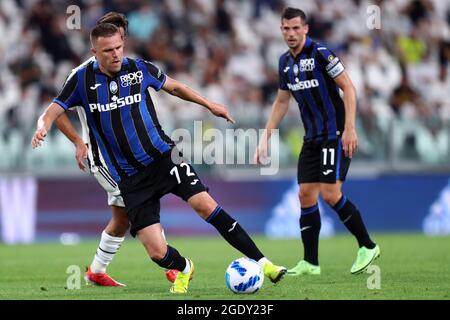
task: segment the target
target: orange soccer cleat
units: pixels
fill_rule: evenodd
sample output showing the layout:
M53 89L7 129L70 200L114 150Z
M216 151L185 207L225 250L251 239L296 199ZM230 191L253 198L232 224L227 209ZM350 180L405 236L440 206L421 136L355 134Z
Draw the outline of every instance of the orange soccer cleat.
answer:
M166 270L166 272L165 272L167 280L172 283L174 282L176 278L178 273L179 273L179 271L175 269L169 269L171 270Z
M91 271L90 266L89 266L85 274L85 279L87 283L89 283L100 286L115 287L120 287L125 286L127 285L118 282L113 279L106 273L95 273Z
M166 273L166 277L169 282L174 283L175 280L179 271L175 269L169 269L171 270L166 270L165 275ZM190 280L192 280L193 275L191 273Z

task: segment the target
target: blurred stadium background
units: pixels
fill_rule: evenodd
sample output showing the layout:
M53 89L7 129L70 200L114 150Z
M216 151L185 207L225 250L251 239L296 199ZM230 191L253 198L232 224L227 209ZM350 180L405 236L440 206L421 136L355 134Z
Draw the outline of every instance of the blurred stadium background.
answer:
M1 0L0 5L0 212L1 240L8 244L60 239L67 242L99 236L110 216L105 193L91 176L79 172L74 157L74 148L58 130L53 129L42 148L32 151L30 141L38 115L48 106L72 68L90 57L88 36L97 19L108 11L119 11L128 15L129 25L126 54L152 60L172 77L183 81L209 98L227 105L237 122L234 128L264 128L277 88L277 66L279 54L287 50L279 30L281 10L286 6L298 6L309 15L310 36L324 43L341 57L357 89L359 149L351 167L345 191L358 204L371 231L406 231L450 234L450 61L450 0L305 0L301 1L263 0L159 0L65 1ZM302 127L297 106L293 103L280 129L280 172L275 176L261 176L255 166L195 165L216 199L252 233L278 237L298 237L299 208L295 182L297 161L302 141ZM216 127L222 130L233 127L207 113L200 107L185 103L164 93L153 94L161 124L169 134L178 127L193 130L194 120L202 120L204 129ZM215 234L215 230L201 220L180 200L168 195L163 202L161 216L167 235ZM323 237L344 230L333 212L324 205ZM381 29L370 30L367 26L369 4L381 8ZM71 14L66 12L69 5L77 5L81 10L81 28L73 30L66 28ZM236 150L245 150L245 141L237 141ZM78 125L78 118L73 114L74 123Z

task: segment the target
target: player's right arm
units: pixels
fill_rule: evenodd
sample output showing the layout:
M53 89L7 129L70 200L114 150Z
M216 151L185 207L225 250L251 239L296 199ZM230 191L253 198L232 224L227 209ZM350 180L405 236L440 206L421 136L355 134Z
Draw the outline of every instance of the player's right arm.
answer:
M41 145L44 140L54 121L68 109L71 107L78 105L81 105L81 100L78 91L78 78L76 73L73 73L66 82L63 87L59 94L47 108L44 112L39 118L37 124L37 129L33 136L32 141L32 145L34 149Z
M273 130L278 128L279 124L285 115L288 109L291 94L287 82L287 76L286 72L290 69L286 68L287 64L286 53L280 56L278 66L278 77L279 79L277 96L272 106L272 109L260 142L255 152L254 158L255 164L262 164L261 159L267 156L268 146L268 142L271 136Z
M271 135L271 130L277 129L281 121L284 117L287 111L289 106L290 96L291 96L290 91L283 90L279 89L277 93L277 96L273 104L271 112L265 128L265 132L266 140L269 140Z
M279 89L275 100L272 106L272 109L260 142L258 147L255 153L255 158L254 156L255 163L260 164L261 162L261 157L265 157L267 154L268 142L274 129L277 129L281 121L284 117L289 107L290 95L291 97L290 91Z
M53 123L60 115L64 113L65 110L59 105L53 102L47 108L44 112L39 118L37 124L37 129L33 136L32 141L32 145L34 149L40 146L44 140Z
M58 129L75 145L76 149L76 160L81 171L86 171L86 166L84 162L87 159L88 149L86 145L73 126L67 115L63 113L56 119L55 123Z

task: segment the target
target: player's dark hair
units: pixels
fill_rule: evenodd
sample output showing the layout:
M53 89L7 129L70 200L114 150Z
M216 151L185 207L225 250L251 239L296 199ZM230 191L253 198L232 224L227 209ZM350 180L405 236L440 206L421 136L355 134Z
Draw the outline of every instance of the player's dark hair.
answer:
M90 34L90 39L92 44L100 37L109 37L115 35L116 33L120 33L119 28L115 25L111 23L103 23L95 26L92 30Z
M307 18L305 12L297 8L288 7L284 9L284 10L281 17L281 20L285 19L289 20L298 17L300 17L303 24L306 24L307 22Z
M109 12L103 16L97 21L97 25L99 24L106 23L110 23L116 25L119 29L121 26L124 30L125 34L126 35L128 31L128 20L125 14L120 13L112 11L110 12Z

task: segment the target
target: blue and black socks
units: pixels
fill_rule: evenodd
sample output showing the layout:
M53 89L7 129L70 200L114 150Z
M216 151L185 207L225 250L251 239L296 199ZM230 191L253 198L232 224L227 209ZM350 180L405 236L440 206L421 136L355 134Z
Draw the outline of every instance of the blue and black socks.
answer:
M300 224L301 236L304 248L304 260L314 265L319 265L318 260L318 247L321 222L318 204L307 208L301 208ZM375 243L371 240L363 221L359 211L352 202L343 195L341 198L333 208L338 214L340 219L350 232L354 235L358 242L359 247L365 246L366 248L371 249L375 248Z
M180 255L178 251L174 248L168 245L167 247L167 251L165 256L163 259L159 260L152 259L153 261L161 267L167 269L175 269L181 271L183 271L186 267L186 259Z
M205 220L209 223L215 227L226 241L236 249L249 258L258 261L264 256L250 237L247 233L239 224L236 220L235 220L226 212L219 206L217 206L210 216Z
M318 251L319 237L321 226L321 222L318 204L315 204L314 206L306 208L301 208L301 215L299 220L301 233L301 238L303 243L304 249L304 260L312 264L317 266L319 265L318 258Z
M341 221L347 228L356 238L358 242L359 247L365 246L366 248L371 249L375 248L375 243L372 242L364 224L361 216L359 210L355 207L353 203L344 196L343 194L341 198L333 208L338 214Z
M250 237L243 228L239 225L237 221L235 220L218 205L206 221L215 227L227 242L247 257L256 261L260 261L264 256ZM170 269L174 269L182 271L186 268L186 259L180 255L176 249L170 246L168 246L167 252L164 258L160 260L155 260L153 261L163 268Z

